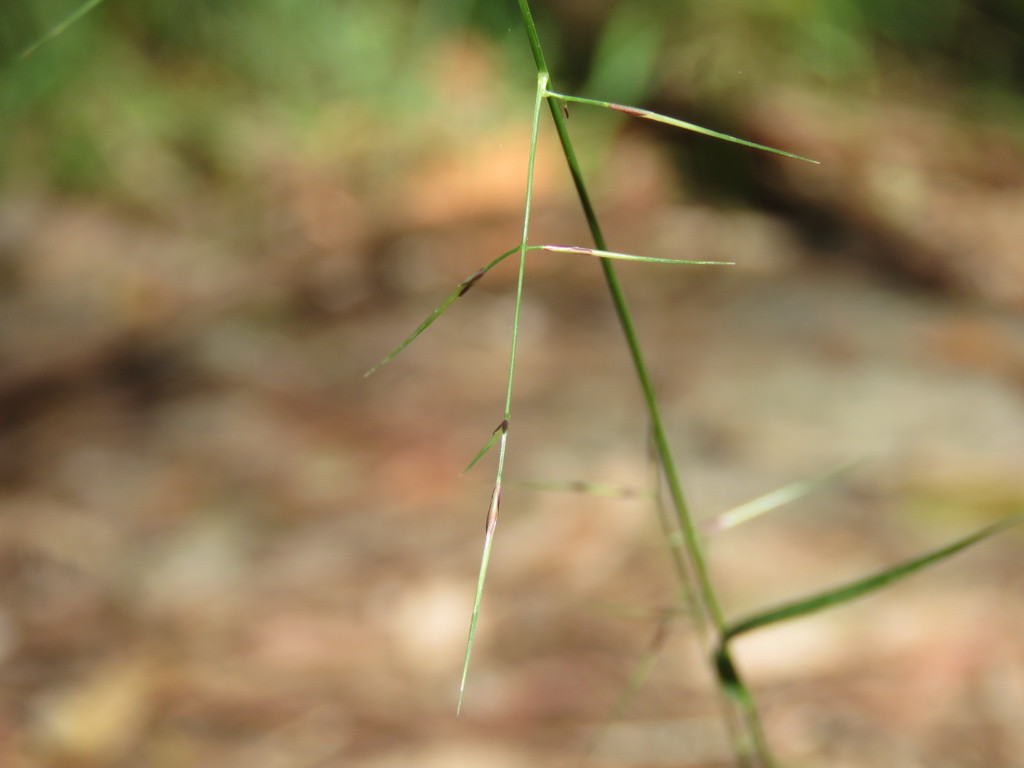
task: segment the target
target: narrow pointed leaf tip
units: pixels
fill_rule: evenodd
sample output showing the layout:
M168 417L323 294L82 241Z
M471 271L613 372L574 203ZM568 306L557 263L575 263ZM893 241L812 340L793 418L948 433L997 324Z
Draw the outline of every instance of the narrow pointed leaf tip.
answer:
M461 474L469 472L487 453L491 449L501 436L508 432L509 419L504 419L494 431L488 441L474 457Z
M520 247L518 246L504 253L462 281L450 295L400 344L378 363L365 373L363 377L369 377L401 352L429 327L459 298L465 295L488 271L510 255L519 251Z
M783 150L764 145L712 130L689 122L674 118L647 110L612 103L608 103L607 108L629 115L658 122L745 146L777 154L815 164L821 164L818 161Z
M868 594L908 576L930 565L936 564L977 543L1024 521L1024 513L1019 513L917 558L909 560L869 577L829 590L768 609L732 623L727 628L723 638L724 643L737 635L768 625L817 612L824 609Z
M534 248L555 253L572 253L619 260L655 263L693 265L723 265L734 266L735 262L703 260L688 260L648 257L616 252L595 249L586 247L576 246L542 245Z
M610 102L562 94L547 90L546 95L563 103L568 102L576 102L610 109L628 115L658 122L745 146L777 154L815 164L821 164L816 160L709 129L689 122L644 109Z
M465 652L456 710L456 719L460 717L463 704L470 665L490 557L494 539L494 535L501 498L501 483L500 478L495 484L485 520L485 533L483 551L478 576Z
M441 316L454 301L463 295L468 288L464 288L465 283L461 283L459 287L451 294L401 343L379 362L370 369L364 373L364 377L368 377L377 371L400 353Z

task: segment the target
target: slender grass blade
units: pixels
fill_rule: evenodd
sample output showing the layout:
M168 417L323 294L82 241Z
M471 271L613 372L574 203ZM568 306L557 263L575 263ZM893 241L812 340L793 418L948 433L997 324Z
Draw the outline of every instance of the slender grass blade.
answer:
M517 247L506 252L462 281L456 288L408 337L383 359L365 373L363 377L368 377L374 373L400 353L437 320L456 300L464 295L492 268L509 256L519 251L521 247Z
M562 94L548 91L546 95L561 102L575 102L609 109L626 114L698 133L722 140L804 161L815 164L820 164L818 161L779 149L746 140L710 129L685 121L648 110L609 102Z
M504 419L501 423L494 431L488 441L475 456L463 471L462 474L469 472L489 451L499 439L502 436L507 432L509 424L508 420Z
M736 262L696 260L686 260L648 257L577 246L542 245L531 247L555 253L572 253L619 260L655 263L695 265L735 265Z
M804 497L839 478L857 465L855 461L840 466L821 474L786 486L738 506L710 520L706 529L709 534L716 533L729 529L774 510L784 505Z
M804 598L780 605L728 624L723 637L723 643L736 636L759 628L790 619L815 613L829 607L846 602L871 593L902 579L926 567L940 562L977 543L1024 521L1024 512L993 524L943 547L885 570L872 576Z

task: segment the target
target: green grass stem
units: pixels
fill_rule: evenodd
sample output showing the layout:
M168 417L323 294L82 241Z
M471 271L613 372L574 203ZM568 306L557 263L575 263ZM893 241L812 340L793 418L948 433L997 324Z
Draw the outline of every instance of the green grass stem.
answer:
M486 518L484 544L465 652L456 710L457 717L461 714L472 653L500 505L508 434L511 417L511 406L525 276L526 258L528 250L530 218L532 207L533 187L541 108L548 80L547 73L538 73L536 93L531 126L531 139L527 173L526 194L521 241L517 249L520 255L513 318L511 347L507 380L504 418L498 430L500 445L495 484ZM486 453L490 444L480 454Z
M608 291L627 344L635 375L641 388L650 424L652 439L676 517L692 581L689 586L698 596L700 607L718 639L725 635L725 620L711 578L699 533L688 506L662 418L658 401L622 287L610 259L602 258L600 262ZM739 685L745 696L730 698L740 709L738 716L726 719L738 764L745 767L759 765L769 768L773 763L753 700L735 669L731 664L734 674L728 683L732 686ZM549 95L547 101L580 203L597 250L608 251L607 246L569 134L563 110L564 100ZM538 73L548 76L548 69L537 29L527 0L517 0ZM731 663L728 646L720 644L721 654ZM720 687L726 685L716 665Z

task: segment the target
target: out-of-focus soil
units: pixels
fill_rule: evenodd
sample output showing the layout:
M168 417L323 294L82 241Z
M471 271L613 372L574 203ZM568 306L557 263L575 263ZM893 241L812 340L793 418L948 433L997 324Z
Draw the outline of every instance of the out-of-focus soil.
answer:
M96 204L9 196L0 210L0 766L479 768L579 765L610 766L727 765L707 673L682 617L673 621L645 685L620 717L609 719L632 672L651 645L677 591L651 503L641 400L595 264L586 256L531 253L508 452L508 481L463 715L452 716L495 459L458 474L501 420L515 277L511 261L487 276L409 349L368 380L361 374L406 335L462 279L516 242L523 156L516 142L493 136L457 156L414 170L386 200L365 200L332 178L278 167L255 214L204 200L160 222ZM1006 276L1006 301L990 303L985 290L930 292L893 281L854 258L824 260L788 223L760 213L713 209L677 197L660 148L637 137L616 144L600 201L613 247L653 256L735 260L735 268L627 264L620 269L648 353L694 510L704 519L785 484L858 460L849 472L813 495L710 541L710 557L730 615L848 580L933 547L1020 508L1024 499L1024 325ZM1024 661L1019 535L1011 532L871 599L740 640L738 654L763 706L768 736L787 765L1010 767L1023 755ZM542 154L534 242L585 243L556 157ZM525 481L592 481L635 491L628 499L531 489ZM927 214L938 228L953 226L938 199ZM813 180L791 182L812 195Z

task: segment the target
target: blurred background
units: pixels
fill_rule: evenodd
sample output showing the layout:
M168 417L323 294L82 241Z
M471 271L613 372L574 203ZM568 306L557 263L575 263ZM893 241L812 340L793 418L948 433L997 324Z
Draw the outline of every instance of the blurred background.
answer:
M535 75L515 3L436 0L107 1L26 59L18 54L76 8L77 0L10 0L0 10L0 659L0 762L3 766L312 768L317 767L728 766L704 664L675 605L674 581L652 506L642 403L596 266L586 256L535 254L530 259L503 510L462 720L453 714L495 457L459 475L502 417L515 274L511 262L493 271L408 350L368 380L362 377L464 278L518 241ZM574 105L569 121L613 249L669 258L735 260L734 268L627 265L620 269L665 407L692 505L702 520L776 488L857 460L853 469L815 494L709 543L729 616L854 578L951 540L1024 505L1024 10L1015 0L717 0L548 0L534 8L558 90L639 105L821 160L817 167ZM763 705L769 737L786 766L1024 766L1021 535L1011 532L872 599L742 639L737 651ZM552 132L544 125L538 157L534 242L589 245ZM654 664L646 683L622 713L612 716L638 661ZM569 480L612 485L604 495L535 488Z

